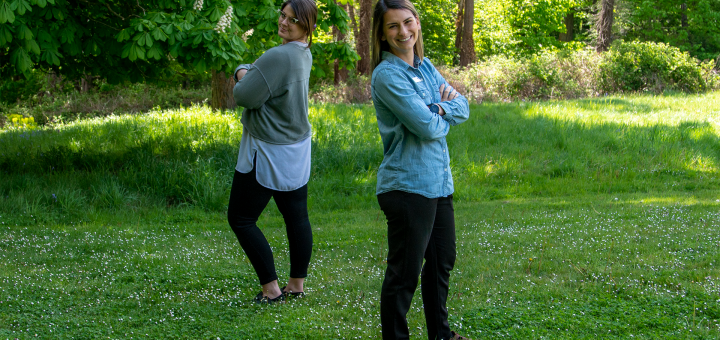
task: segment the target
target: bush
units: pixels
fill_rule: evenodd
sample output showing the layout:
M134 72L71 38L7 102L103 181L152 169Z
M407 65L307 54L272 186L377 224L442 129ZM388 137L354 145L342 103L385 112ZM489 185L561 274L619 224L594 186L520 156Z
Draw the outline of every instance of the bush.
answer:
M487 100L491 101L577 98L597 95L597 89L594 81L597 71L596 65L601 57L595 53L587 50L575 51L545 52L529 57L514 58L498 55L477 63L465 69L455 67L438 69L448 81L471 101L480 102Z
M21 77L18 79L12 79L8 78L0 83L0 102L11 104L15 103L19 100L24 100L31 97L39 92L43 85L43 80L45 73L38 70L33 71L28 73L29 77L27 78Z
M336 85L328 81L322 81L315 84L310 90L310 100L317 103L329 103L333 104L344 103L367 103L371 102L371 96L370 77L361 75L350 77L347 82Z
M686 52L682 52L677 48L662 43L646 42L624 42L620 40L615 42L612 47L604 56L599 66L600 72L599 82L601 90L608 93L634 91L662 92L666 90L676 90L686 92L701 92L708 88L708 75L712 70L712 63L700 63Z

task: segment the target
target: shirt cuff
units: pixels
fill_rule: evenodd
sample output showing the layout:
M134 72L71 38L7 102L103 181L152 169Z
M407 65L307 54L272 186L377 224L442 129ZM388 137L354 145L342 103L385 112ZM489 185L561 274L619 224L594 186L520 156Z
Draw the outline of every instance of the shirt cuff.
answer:
M438 105L442 107L444 112L444 114L442 117L443 119L452 125L455 125L455 120L451 109L449 105L444 102L440 102L442 103L435 103Z

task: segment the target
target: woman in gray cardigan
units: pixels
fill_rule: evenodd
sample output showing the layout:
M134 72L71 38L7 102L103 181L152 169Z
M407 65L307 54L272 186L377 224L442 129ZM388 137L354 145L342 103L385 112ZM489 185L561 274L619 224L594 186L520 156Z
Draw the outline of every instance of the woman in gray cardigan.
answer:
M308 118L308 101L309 77L312 64L312 56L309 48L317 16L317 9L313 0L289 0L281 4L278 34L284 43L267 51L253 64L240 65L235 72L236 83L233 93L238 105L244 107L241 120L243 127L239 153L232 186L228 210L228 221L257 274L263 290L255 296L255 302L266 304L283 301L288 297L300 297L304 295L303 287L312 251L312 233L307 211L307 184L310 173L311 141L311 128ZM256 222L272 196L285 221L289 245L290 261L290 276L285 287L279 287L271 248Z

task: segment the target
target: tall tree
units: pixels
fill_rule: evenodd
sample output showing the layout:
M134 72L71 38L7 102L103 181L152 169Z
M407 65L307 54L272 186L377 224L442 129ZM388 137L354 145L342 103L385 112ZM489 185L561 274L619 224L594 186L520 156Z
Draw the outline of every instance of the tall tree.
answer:
M356 37L356 48L360 59L357 64L357 72L361 74L368 75L370 74L370 43L372 8L372 0L360 0L359 19L360 20L358 34Z
M358 35L358 26L355 14L355 6L354 1L352 1L348 3L348 15L350 16L351 20L353 33L353 37L357 37Z
M348 74L348 70L345 68L340 66L340 62L338 59L334 59L334 84L337 85L347 80ZM345 40L346 34L337 28L337 26L333 26L332 30L335 42L341 42ZM351 5L348 4L344 5L340 5L346 9Z
M464 10L465 0L459 0L455 23L455 32L456 36L454 45L455 49L455 53L458 57L458 58L454 58L454 64L458 64L459 60L459 56L461 49L462 36L463 30L463 26Z
M612 27L614 19L614 8L615 0L602 0L600 5L601 7L598 16L598 21L596 27L597 33L596 52L603 52L608 49L612 41Z
M561 32L559 35L559 41L569 42L574 39L575 11L573 10L569 10L564 19L565 28L565 32Z
M476 57L473 33L474 19L474 0L465 0L463 22L463 28L460 58L460 66L464 67L474 62Z

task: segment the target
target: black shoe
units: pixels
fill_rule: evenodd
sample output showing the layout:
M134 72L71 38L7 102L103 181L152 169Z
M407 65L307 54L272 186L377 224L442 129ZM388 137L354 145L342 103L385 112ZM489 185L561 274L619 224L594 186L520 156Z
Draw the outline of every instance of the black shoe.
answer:
M285 286L281 288L281 290L286 297L289 298L301 298L305 297L305 293L303 292L299 292L285 291L286 286Z
M275 298L270 298L266 296L263 296L262 292L259 292L254 299L255 304L266 304L281 303L285 301L285 294L282 294Z

